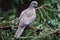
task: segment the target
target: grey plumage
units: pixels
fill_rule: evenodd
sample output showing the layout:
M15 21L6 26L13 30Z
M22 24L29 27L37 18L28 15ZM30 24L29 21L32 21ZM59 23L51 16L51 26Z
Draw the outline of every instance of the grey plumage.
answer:
M36 18L36 14L35 7L39 4L35 1L32 1L29 7L21 12L21 14L19 18L19 25L14 37L17 38L19 38L23 32L26 26L31 24L35 19Z

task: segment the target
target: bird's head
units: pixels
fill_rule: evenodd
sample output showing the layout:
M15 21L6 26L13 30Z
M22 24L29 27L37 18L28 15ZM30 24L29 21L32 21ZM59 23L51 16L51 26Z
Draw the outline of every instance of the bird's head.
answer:
M36 1L32 1L30 5L32 7L37 7L38 6L38 2Z

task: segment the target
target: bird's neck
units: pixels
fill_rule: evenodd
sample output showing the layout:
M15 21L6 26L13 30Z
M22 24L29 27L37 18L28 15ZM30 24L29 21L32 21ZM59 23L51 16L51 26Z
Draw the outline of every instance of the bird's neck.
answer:
M34 9L34 7L30 6L29 7L30 9Z

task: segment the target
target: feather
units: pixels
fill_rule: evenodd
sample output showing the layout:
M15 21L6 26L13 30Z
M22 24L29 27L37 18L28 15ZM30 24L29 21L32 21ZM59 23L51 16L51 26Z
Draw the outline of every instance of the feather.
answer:
M19 26L16 32L14 37L18 39L20 37L24 30L26 26L21 27L23 26Z

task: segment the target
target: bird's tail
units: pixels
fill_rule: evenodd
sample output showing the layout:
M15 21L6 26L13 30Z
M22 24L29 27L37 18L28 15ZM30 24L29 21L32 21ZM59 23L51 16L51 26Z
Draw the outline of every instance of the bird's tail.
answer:
M18 39L21 35L23 32L25 28L25 27L22 28L20 27L19 26L16 32L14 37Z

